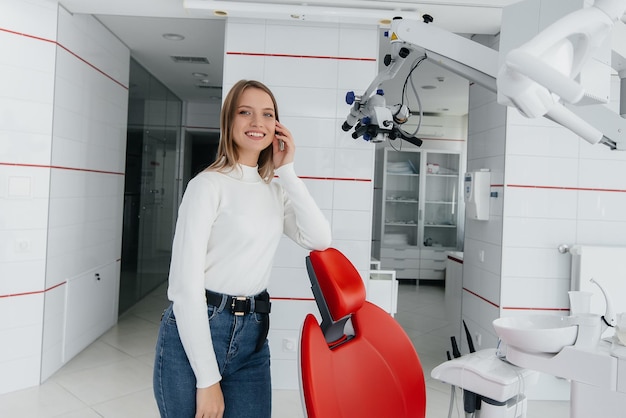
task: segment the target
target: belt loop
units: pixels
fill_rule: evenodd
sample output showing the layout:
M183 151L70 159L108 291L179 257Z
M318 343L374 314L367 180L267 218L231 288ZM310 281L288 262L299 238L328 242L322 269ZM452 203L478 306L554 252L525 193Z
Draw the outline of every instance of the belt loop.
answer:
M255 297L251 297L249 298L250 302L250 313L254 313L255 311L255 307L256 299Z
M221 298L221 301L218 308L218 312L222 312L226 308L230 309L230 306L227 307L228 299L228 295L222 294L220 294Z

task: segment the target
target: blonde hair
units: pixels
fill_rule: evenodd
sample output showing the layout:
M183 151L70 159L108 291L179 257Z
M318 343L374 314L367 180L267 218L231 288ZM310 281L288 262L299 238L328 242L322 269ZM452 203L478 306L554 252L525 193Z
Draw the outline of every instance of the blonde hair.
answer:
M220 121L220 129L221 135L215 162L208 167L208 170L226 171L235 167L239 158L239 151L232 134L232 126L241 95L248 88L257 88L267 93L273 102L275 119L279 121L277 103L273 94L269 88L261 82L253 80L239 80L231 89L228 93L222 106ZM260 177L267 183L271 182L274 176L273 146L271 145L260 152L257 164Z

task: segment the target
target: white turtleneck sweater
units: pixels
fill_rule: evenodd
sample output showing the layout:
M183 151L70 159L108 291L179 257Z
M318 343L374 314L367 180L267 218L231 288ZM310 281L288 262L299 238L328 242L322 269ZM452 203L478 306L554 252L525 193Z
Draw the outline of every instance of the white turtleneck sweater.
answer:
M236 296L250 296L258 294L267 288L276 248L283 233L308 250L323 250L330 246L331 240L330 226L310 195L303 182L296 176L292 162L274 170L281 182L273 181L268 184L261 179L256 167L240 165L230 172L204 171L189 182L180 205L173 244L169 278L168 298L173 302L173 309L182 343L196 377L198 388L207 387L221 380L213 348L206 307L205 289Z

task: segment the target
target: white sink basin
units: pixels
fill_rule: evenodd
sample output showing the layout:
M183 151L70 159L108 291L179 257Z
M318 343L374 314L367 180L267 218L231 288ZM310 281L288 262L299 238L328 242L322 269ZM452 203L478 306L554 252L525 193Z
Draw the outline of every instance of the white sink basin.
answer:
M544 315L528 315L524 316L499 318L493 321L493 325L497 334L504 343L524 351L532 353L555 353L559 352L566 346L574 344L576 340L578 331L578 326L571 323L571 318L562 316Z

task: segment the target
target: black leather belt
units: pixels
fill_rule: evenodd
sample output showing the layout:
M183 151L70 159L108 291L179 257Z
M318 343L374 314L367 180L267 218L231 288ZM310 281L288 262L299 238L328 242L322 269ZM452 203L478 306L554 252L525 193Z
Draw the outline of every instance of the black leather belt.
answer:
M221 306L223 300L226 298L225 308L235 315L240 316L254 312L259 313L265 313L269 314L271 310L271 303L269 299L269 295L267 291L265 291L255 296L249 297L231 296L206 290L206 296L207 304L213 306L217 307ZM255 303L251 303L253 299Z
M248 297L239 297L222 294L206 290L206 296L207 304L212 306L219 307L222 305L222 301L226 299L225 307L233 314L237 316L243 316L254 312L268 315L263 315L262 320L262 330L259 335L255 349L256 352L260 351L265 344L269 330L269 314L271 309L271 304L269 295L267 291L262 292L256 296Z

